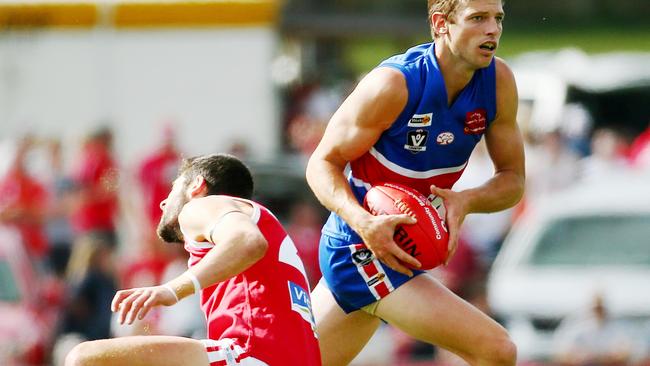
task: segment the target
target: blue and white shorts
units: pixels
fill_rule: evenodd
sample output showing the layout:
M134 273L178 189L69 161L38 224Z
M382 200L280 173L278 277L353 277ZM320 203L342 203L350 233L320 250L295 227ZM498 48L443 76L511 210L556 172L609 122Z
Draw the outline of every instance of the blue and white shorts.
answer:
M352 243L323 233L320 240L319 251L319 262L325 283L342 309L347 313L358 310L381 299L409 280L413 278L395 271L375 258L371 251L362 243ZM425 271L413 270L414 277Z

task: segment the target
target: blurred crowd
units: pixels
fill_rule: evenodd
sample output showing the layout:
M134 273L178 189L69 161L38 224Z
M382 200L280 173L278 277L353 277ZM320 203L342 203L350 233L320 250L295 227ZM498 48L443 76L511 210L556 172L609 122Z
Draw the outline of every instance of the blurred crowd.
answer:
M169 334L201 337L203 322L196 298L188 299L172 310L162 309L131 326L118 326L113 320L109 305L117 288L157 284L185 270L187 257L181 245L164 245L154 233L160 216L159 202L165 198L176 175L177 163L182 155L171 128L162 128L159 147L129 165L117 161L113 149L113 134L108 126L91 132L79 146L68 146L48 136L22 135L4 143L10 147L0 174L0 261L9 259L9 264L0 264L2 281L0 302L9 302L12 289L4 283L13 277L28 295L18 300L34 321L22 327L35 327L44 340L30 348L2 346L0 353L23 351L25 360L59 365L68 350L80 341L134 334ZM432 272L452 290L491 316L485 285L486 275L509 228L530 202L574 185L630 170L650 170L650 125L643 133L632 136L622 134L620 129L614 126L584 129L580 133L562 128L545 131L525 129L527 160L527 191L523 202L513 209L495 214L469 216L465 222L458 251L449 265ZM331 116L351 89L348 81L331 86L314 81L288 92L285 127L288 154L301 155L303 163L315 148ZM356 362L362 364L422 365L431 363L454 364L458 362L448 353L415 341L385 325ZM606 321L606 311L602 299L597 297L592 308L594 319L591 330L582 333L568 325L561 327L564 347L558 350L557 362L570 365L627 364L624 353L617 349L610 354L591 357L589 353L608 349L607 342L623 337L598 336L594 330ZM297 201L290 204L285 224L304 259L312 288L320 278L317 246L324 217L313 203ZM493 172L486 148L480 143L456 189L473 187L489 179ZM246 159L246 147L235 143L230 151ZM9 342L14 332L0 326L1 342ZM0 315L0 323L10 323L12 313L4 310ZM70 164L64 164L64 154L74 150ZM582 347L579 353L569 346L574 342Z

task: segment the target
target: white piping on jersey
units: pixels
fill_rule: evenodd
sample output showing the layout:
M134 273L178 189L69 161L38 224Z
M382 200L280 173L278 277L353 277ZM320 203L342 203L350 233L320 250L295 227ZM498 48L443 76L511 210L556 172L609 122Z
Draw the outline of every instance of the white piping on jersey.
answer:
M213 247L214 245L210 242L206 241L204 242L198 242L194 240L190 239L187 239L188 235L184 232L182 228L180 228L181 231L185 239L186 244L191 247L198 249L208 249ZM191 259L191 257L188 261L188 265L190 263Z
M433 169L425 171L417 171L404 168L394 163L389 160L373 147L368 152L380 162L383 166L392 171L399 174L410 178L421 179L426 179L441 175L462 171L468 163L466 162L459 166L454 167Z
M356 178L353 176L351 171L348 176L348 179L352 179L351 180L355 187L365 188L366 190L370 190L372 187L372 185L360 179Z
M252 201L246 199L235 197L230 197L233 199L251 205L253 208L253 212L251 215L251 221L255 224L257 225L261 216L261 211L259 206Z
M194 240L188 240L188 245L194 248L199 249L208 249L213 247L215 245L212 243L207 241L203 242L199 242Z

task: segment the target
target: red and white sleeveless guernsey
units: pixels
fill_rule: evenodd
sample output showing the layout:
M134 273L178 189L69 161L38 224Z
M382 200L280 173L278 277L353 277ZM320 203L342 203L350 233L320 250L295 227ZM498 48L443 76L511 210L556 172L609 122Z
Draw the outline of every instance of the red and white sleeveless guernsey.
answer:
M208 340L204 341L211 365L254 365L285 366L298 365L303 366L320 365L320 353L315 332L308 284L303 264L292 241L276 218L269 210L253 201L232 198L250 204L253 208L252 219L268 242L268 249L264 257L245 271L229 279L201 290L200 303L207 320ZM195 265L210 251L214 244L207 242L186 241L185 248L190 254L189 267Z

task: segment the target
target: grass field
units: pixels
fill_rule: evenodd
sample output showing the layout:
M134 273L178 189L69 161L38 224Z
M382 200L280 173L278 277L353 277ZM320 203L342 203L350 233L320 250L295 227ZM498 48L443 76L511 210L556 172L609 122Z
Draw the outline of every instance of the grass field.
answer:
M528 51L561 49L571 47L580 49L588 53L598 53L622 51L650 52L650 29L635 29L617 28L613 29L601 28L577 28L575 29L556 29L543 32L523 31L515 29L507 29L502 37L499 48L498 55L506 59ZM351 67L352 71L358 74L371 69L379 62L385 58L401 52L411 45L429 41L424 34L423 38L411 40L361 39L351 40L344 45L344 56L347 64Z

